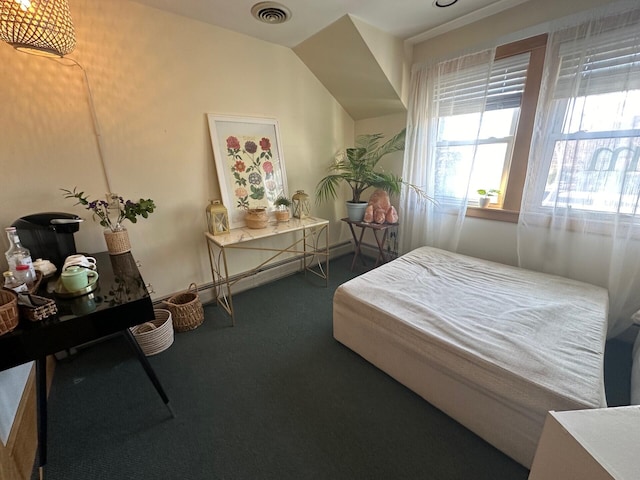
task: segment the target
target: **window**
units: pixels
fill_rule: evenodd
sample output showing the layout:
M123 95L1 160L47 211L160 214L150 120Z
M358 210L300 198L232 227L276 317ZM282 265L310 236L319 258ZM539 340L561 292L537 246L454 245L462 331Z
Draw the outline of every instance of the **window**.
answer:
M467 80L451 79L457 83L449 85L444 84L437 93L443 107L439 116L436 152L438 168L446 170L440 195L458 197L468 195L470 207L477 206L477 189L500 189L501 195L493 197L490 209L469 208L466 215L510 221L517 221L517 213L522 197L533 121L535 114L547 38L546 33L497 48L488 85L473 82L473 71L469 71ZM474 167L469 180L466 176L472 161Z
M524 88L530 56L529 52L495 61L492 66L489 84L483 79L475 80L470 72L468 82L460 83L458 77L456 85L443 85L437 92L440 109L446 113L439 117L436 153L438 167L446 171L439 196L464 197L467 193L470 199L477 199L477 189L493 189L502 191L506 185ZM464 178L467 171L471 171L471 182Z
M469 216L517 222L523 203L527 211L545 216L553 208L571 209L574 214L590 211L605 217L615 213L640 214L640 40L638 35L640 8L625 13L603 17L574 26L554 31L551 37L545 34L498 47L491 62L490 51L465 65L465 56L439 64L439 69L421 70L416 80L424 85L425 122L418 116L411 120L427 132L416 129L416 154L428 156L426 177L441 205L458 206ZM489 208L477 208L477 189L497 189L502 193ZM421 169L409 167L406 172L417 175Z
M539 207L564 207L594 212L635 214L638 209L640 181L640 54L633 32L622 29L604 33L588 41L581 41L559 45L558 76L554 87L545 157L548 162L545 185L539 201Z

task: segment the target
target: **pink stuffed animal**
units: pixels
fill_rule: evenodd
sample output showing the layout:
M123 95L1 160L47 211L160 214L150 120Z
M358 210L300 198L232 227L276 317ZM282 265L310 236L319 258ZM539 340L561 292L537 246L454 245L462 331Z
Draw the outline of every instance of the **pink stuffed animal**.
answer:
M364 222L381 224L388 223L397 223L398 219L398 215L396 209L391 205L388 193L383 190L379 189L374 191L369 200L368 205L365 211Z

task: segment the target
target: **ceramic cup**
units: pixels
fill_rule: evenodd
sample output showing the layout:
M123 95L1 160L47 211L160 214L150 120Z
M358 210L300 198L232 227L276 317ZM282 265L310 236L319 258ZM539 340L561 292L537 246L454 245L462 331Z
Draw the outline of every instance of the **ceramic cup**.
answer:
M66 268L60 275L60 279L64 288L69 292L74 292L79 291L85 288L92 282L98 278L98 273L92 270L77 265L73 265Z
M96 270L96 261L94 257L91 257L80 254L75 254L67 257L65 260L62 271L66 270L70 266L79 266L91 269L92 270Z

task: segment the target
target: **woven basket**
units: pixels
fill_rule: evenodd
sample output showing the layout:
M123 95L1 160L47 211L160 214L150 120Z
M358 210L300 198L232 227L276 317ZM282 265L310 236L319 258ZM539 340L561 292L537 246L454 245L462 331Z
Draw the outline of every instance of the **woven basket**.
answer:
M253 209L249 209L246 211L244 219L247 227L251 229L262 229L267 227L268 223L268 216L265 208L255 208Z
M204 311L197 292L197 284L191 283L187 291L175 295L169 298L169 300L163 302L171 313L173 318L173 327L176 332L182 332L192 330L196 328L202 324L204 320Z
M172 322L172 315L170 311L163 309L154 309L155 320L129 328L130 330L146 356L155 355L165 350L171 346L174 340L174 332Z
M108 253L111 255L116 255L128 252L131 250L131 245L129 239L128 233L126 229L123 229L118 231L105 230L104 235L107 246Z
M31 294L29 296L29 301L33 304L40 305L35 308L31 308L21 304L23 297L21 296L18 302L18 308L20 317L25 318L31 321L40 321L51 316L56 314L58 310L55 301L47 298Z
M19 320L19 314L17 304L17 295L10 291L4 289L0 289L0 335L10 332L17 327Z

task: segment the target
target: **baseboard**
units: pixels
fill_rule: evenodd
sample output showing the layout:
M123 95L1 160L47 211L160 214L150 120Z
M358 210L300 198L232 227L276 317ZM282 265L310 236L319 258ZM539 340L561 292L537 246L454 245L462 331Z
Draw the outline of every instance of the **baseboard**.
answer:
M366 256L374 259L378 258L379 252L378 247L375 245L367 243L362 243L361 248L362 254ZM385 256L389 259L396 258L398 253L387 252Z
M292 257L292 258L279 262L264 266L262 270L244 279L233 286L232 291L233 295L288 276L300 271L300 257ZM198 286L198 293L203 304L211 303L216 301L214 284L212 282ZM354 250L352 243L348 241L330 247L330 260L337 258L350 253ZM165 297L154 300L154 306L160 307L163 301L176 294L175 293ZM230 280L235 279L232 276Z

